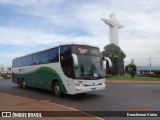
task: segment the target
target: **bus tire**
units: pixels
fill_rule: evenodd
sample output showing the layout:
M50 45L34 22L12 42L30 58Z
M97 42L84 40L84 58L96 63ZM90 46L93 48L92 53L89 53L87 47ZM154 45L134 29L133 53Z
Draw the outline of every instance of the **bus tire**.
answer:
M20 79L18 79L17 82L19 88L22 88L22 84Z
M58 83L57 81L53 83L52 86L52 90L53 94L57 97L60 97L61 96L60 87L59 81Z

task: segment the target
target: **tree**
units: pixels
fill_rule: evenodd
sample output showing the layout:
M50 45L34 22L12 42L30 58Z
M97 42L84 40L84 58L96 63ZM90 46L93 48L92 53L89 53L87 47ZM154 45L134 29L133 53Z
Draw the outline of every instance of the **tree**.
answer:
M107 45L103 48L105 49L102 53L102 55L108 57L113 61L117 60L119 58L124 59L126 56L126 54L122 51L120 47L115 45L115 44L112 43Z
M125 69L127 73L131 75L132 79L135 75L137 70L137 68L135 64L130 64L126 66Z
M118 59L122 59L123 60L126 56L126 54L122 51L120 47L115 45L116 44L111 43L113 44L109 44L104 47L104 52L103 50L102 55L110 58L112 62L113 67L113 71L115 71L118 61Z

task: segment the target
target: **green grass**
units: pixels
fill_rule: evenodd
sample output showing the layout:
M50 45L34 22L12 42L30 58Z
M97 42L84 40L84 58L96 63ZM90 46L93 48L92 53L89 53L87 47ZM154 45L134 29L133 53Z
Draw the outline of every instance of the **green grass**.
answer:
M160 81L160 78L150 77L142 77L136 76L133 78L129 76L112 76L112 78L106 78L106 80L129 80L142 81Z

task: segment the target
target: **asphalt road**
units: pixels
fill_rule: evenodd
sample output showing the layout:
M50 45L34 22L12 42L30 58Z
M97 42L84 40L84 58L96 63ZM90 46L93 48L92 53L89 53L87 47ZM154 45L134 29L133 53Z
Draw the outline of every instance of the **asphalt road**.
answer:
M48 101L60 104L67 106L72 107L81 111L130 111L128 110L133 111L135 110L140 111L146 110L147 111L160 111L160 84L107 84L106 86L106 90L102 91L90 92L84 95L73 95L75 96L69 95L64 95L61 97L56 97L52 95L49 91L45 91L43 90L30 88L26 89L21 89L17 87L17 85L12 83L11 80L0 80L0 92L16 95L35 99ZM151 118L117 118L113 117L115 118L106 118L104 119L119 120L139 120L143 120L143 119L147 120L151 120ZM158 120L160 118L154 118L154 120Z

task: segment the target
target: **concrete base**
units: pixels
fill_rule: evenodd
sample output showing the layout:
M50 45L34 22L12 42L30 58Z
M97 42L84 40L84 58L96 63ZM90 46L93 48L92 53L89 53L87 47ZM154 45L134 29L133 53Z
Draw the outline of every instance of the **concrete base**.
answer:
M125 74L124 67L124 63L123 59L118 59L118 62L114 64L113 62L112 74L115 75L124 75Z

